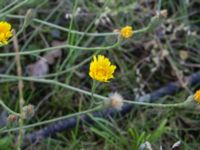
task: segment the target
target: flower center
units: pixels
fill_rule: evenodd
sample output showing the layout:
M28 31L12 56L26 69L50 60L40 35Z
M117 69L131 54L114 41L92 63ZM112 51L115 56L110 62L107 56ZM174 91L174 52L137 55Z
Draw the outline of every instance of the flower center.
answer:
M107 70L105 68L101 67L97 70L97 75L101 77L103 77L107 75Z
M4 26L0 26L0 33L4 33L5 34L7 32Z

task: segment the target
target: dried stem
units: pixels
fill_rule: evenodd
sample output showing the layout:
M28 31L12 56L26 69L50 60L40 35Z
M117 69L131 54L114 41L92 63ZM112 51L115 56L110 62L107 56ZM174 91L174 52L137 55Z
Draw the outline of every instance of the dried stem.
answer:
M23 86L22 74L21 61L20 63L19 47L18 41L15 30L14 32L13 41L14 47L16 54L15 58L16 62L17 70L17 76L19 77L18 82L19 97L19 101L20 115L22 115L23 111L24 102L23 93L23 88L24 84ZM23 127L23 122L24 122L22 117L20 117L19 122L19 126L20 128L18 138L17 145L17 149L19 150L22 148L20 148L24 134L22 127Z

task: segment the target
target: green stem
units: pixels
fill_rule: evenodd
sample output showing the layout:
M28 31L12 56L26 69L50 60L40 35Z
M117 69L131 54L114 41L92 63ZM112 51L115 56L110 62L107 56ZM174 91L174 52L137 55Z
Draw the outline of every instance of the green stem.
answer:
M14 5L19 1L17 0L16 0L12 2L0 10L0 13L4 12L5 10L10 9L8 8Z
M104 47L83 47L75 46L67 44L62 45L58 46L52 47L41 49L33 50L31 51L19 52L19 55L28 55L38 53L49 51L57 49L68 48L76 49L81 50L91 50L89 51L103 50L112 49L118 46L119 46L119 41L117 42L113 45ZM17 55L13 52L14 53L0 53L0 57L16 56L14 55Z
M73 71L79 68L90 61L93 56L91 56L89 57L80 63L70 68L68 68L65 70L59 72L47 74L48 75L39 76L42 78L48 78L56 76L62 75L68 72ZM16 79L8 79L6 80L0 80L0 83L8 82L12 81L16 81ZM96 53L94 55L98 53L96 51Z
M42 79L30 77L23 77L20 79L27 81L41 82L42 83L51 84L60 86L70 90L74 91L90 96L92 96L92 92L87 91L71 86L54 80L46 79ZM185 106L189 103L188 102L192 101L192 99L191 97L189 98L185 101L181 103L171 104L159 104L153 103L141 102L130 100L124 100L125 103L129 103L137 105L140 105L152 107L180 107ZM0 74L0 77L4 78L17 79L19 78L17 76L9 75ZM93 97L98 98L96 99L107 100L110 98L103 96L93 93Z
M92 102L94 102L94 95L97 85L95 80L93 80L92 83L91 94Z
M43 83L57 85L73 91L74 91L90 96L92 95L91 93L91 92L80 89L66 84L67 83L62 83L55 80L45 79L36 78L32 77L21 77L20 79L24 80L25 81L31 81ZM0 74L0 77L5 78L7 78L19 80L19 77L18 76L10 75ZM96 98L104 100L106 100L109 98L96 94L93 95Z
M41 78L50 77L58 76L66 73L70 71L75 71L73 70L77 69L90 61L93 56L91 56L89 57L80 63L70 68L68 68L65 70L54 73L49 74L42 76L41 77ZM97 52L95 53L94 54L94 55L98 53Z
M100 110L102 107L103 109L103 105L100 105L94 108L90 109L89 109L85 111L79 112L72 114L56 118L40 122L28 125L23 126L22 129L26 129L42 125L47 124L61 120L66 119L72 117L78 116ZM191 97L190 96L187 100L181 103L171 104L158 104L148 103L140 102L136 102L125 100L124 101L124 102L133 104L140 105L155 107L159 107L166 108L171 107L169 108L174 107L172 108L179 107L183 107L187 106L189 101L191 101ZM18 128L13 128L5 130L0 131L2 133L12 132L15 131L20 130L20 127L16 127Z
M92 93L75 87L52 80L41 79L26 77L21 77L22 80L31 81L46 83L51 84L57 85L68 89L74 91L82 93L86 95L92 96ZM192 101L192 97L194 96L189 96L187 100L181 103L171 104L161 104L151 103L141 102L126 100L124 100L125 103L129 103L137 105L141 105L145 106L156 107L166 108L171 107L175 108L176 107L184 107L188 106L188 104ZM66 119L70 117L76 116L98 110L99 109L103 107L101 106L99 106L99 107L91 109L84 111L69 115L45 121L36 123L34 124L23 126L22 129L30 128L33 127L45 124L50 123L64 119ZM108 100L108 97L106 97L96 94L93 93L93 96L99 99L104 100ZM6 78L17 79L20 77L8 75L4 75L0 74L0 77ZM14 131L21 129L18 127L16 128L14 128L2 131L2 133Z
M28 125L23 126L22 129L25 129L34 127L42 125L47 124L58 121L72 117L79 116L85 114L86 114L99 110L104 106L100 105L94 108L90 109L80 112L75 113L68 115L52 119L36 123ZM1 131L1 133L3 133L15 131L20 130L20 127L16 127L18 128L13 128Z
M66 32L77 34L87 36L93 36L97 37L104 36L108 36L119 35L119 33L117 32L101 33L87 33L74 30L71 30L65 27L60 26L49 22L45 21L44 21L36 18L32 20L38 23L46 25L50 27L58 29L63 31ZM142 33L148 31L148 30L150 26L149 24L148 26L142 29L136 30L134 31L134 35ZM26 16L18 15L6 15L7 17L20 19L24 19L25 17Z
M154 103L140 102L136 101L124 100L125 104L126 103L138 105L146 106L150 107L154 107L169 108L184 107L186 105L185 101L180 103L170 104L162 104Z
M2 17L8 14L9 13L10 13L15 10L24 5L28 0L25 0L23 1L12 8L5 12L1 14L0 13L0 17Z
M12 110L6 105L5 104L1 99L0 101L0 105L6 110L10 113L17 116L20 116L20 114L15 112Z
M125 103L133 104L137 105L141 105L145 106L154 107L169 108L181 108L188 107L192 106L190 105L193 100L193 95L190 95L186 100L180 103L170 104L162 104L154 103L140 102L136 101L124 100Z

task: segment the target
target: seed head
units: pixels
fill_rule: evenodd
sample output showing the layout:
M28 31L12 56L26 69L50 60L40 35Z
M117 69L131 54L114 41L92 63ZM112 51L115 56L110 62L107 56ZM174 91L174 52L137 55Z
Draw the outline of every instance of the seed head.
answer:
M120 111L122 109L123 103L123 98L119 93L115 92L116 93L111 93L109 96L110 106Z

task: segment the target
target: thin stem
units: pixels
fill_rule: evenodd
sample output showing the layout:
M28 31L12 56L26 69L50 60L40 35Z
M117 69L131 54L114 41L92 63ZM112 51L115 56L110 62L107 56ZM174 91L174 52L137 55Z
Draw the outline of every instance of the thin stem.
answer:
M23 126L22 129L25 129L34 127L42 125L47 124L58 121L72 117L79 116L85 114L86 114L99 110L104 106L102 105L100 105L94 108L90 109L80 112L75 113L68 115L52 119L36 123L28 125ZM3 133L15 131L20 130L20 127L16 127L18 128L13 128L6 130L1 131L1 133Z
M67 44L57 46L53 47L46 48L42 49L40 49L29 51L23 52L19 52L19 55L28 55L38 53L49 51L57 49L65 48L69 48L81 50L87 50L91 51L102 50L112 49L118 46L119 46L119 41L117 42L113 45L104 47L83 47L75 46ZM0 57L16 56L15 55L17 54L15 53L0 53Z
M52 77L61 75L66 73L70 71L72 71L80 67L90 61L93 56L91 56L89 57L80 63L70 68L68 68L65 70L59 72L48 74L40 77L43 77L41 78L46 77Z
M12 8L5 12L1 14L0 13L0 17L2 17L8 14L9 13L10 13L15 10L24 5L28 0L25 0L20 3L16 5Z
M69 85L68 84L59 82L55 80L45 79L36 78L32 77L21 77L22 80L27 81L31 81L43 83L57 85L73 91L74 91L90 96L92 95L91 92L80 89ZM18 81L19 77L18 76L10 75L0 74L0 77L13 79L17 79ZM94 94L94 97L102 100L106 100L109 98L96 94Z
M14 46L14 47L16 55L15 60L16 58L17 74L19 78L18 82L19 96L19 101L20 115L22 115L23 111L24 102L23 93L23 80L21 79L22 77L22 71L20 59L19 50L18 40L15 31L14 34L13 38ZM19 122L20 128L18 138L17 149L20 150L21 150L21 147L20 149L22 141L24 135L22 127L23 127L23 118L21 117L19 118Z
M10 113L17 116L20 116L20 114L15 112L12 110L0 99L0 105L6 110Z
M41 79L30 77L22 77L22 80L38 82L50 84L57 85L73 91L74 91L87 95L92 96L92 93L91 92L80 89L66 84L53 80L45 79ZM124 100L125 103L129 103L137 105L141 105L153 107L153 106L158 107L181 107L186 105L186 103L187 105L189 100L190 102L192 98L188 98L187 100L181 103L171 104L159 104L153 103L141 102L130 100ZM93 93L93 96L98 99L104 100L108 100L109 98L104 96ZM0 74L0 77L6 78L17 79L19 78L17 76L7 75Z
M94 100L94 93L96 89L97 85L95 80L93 80L92 83L91 93L92 103Z
M19 1L17 0L16 0L12 2L0 10L0 14L1 13L6 10L10 8L9 7L13 6L14 5Z
M31 81L46 83L51 84L57 85L68 89L71 90L91 96L92 94L92 93L75 87L65 84L61 83L57 81L44 79L39 79L27 77L21 77L22 80ZM147 106L152 107L158 107L165 108L174 107L172 108L179 107L184 107L188 105L192 99L193 96L189 96L187 100L181 103L171 104L160 104L152 103L140 102L128 100L124 100L125 103L131 103L131 104ZM99 106L99 107L87 110L86 111L80 112L73 114L65 116L64 116L57 118L45 121L36 123L34 124L23 126L21 129L25 129L41 125L45 124L50 123L64 119L70 118L71 117L76 116L87 113L97 110L102 107ZM4 75L0 74L0 77L15 79L19 79L19 77L15 76L8 75ZM104 100L108 100L108 97L105 97L97 94L93 94L93 96L99 99ZM2 131L2 133L8 132L15 131L20 129L19 127L15 128L14 128Z
M11 82L15 82L17 80L15 79L3 79L5 80L0 80L0 83Z
M54 28L67 32L81 35L88 36L93 36L97 37L104 36L108 36L119 35L119 33L117 32L100 33L88 33L82 32L75 30L71 30L65 27L60 26L49 22L45 21L35 18L34 20L33 18L33 21L38 23L46 25L50 27ZM136 30L134 31L134 35L146 32L149 29L150 25L146 25L148 26L142 29ZM24 19L25 17L26 16L18 15L12 15L8 14L10 15L6 15L7 17L20 19Z
M170 104L160 104L154 103L140 102L136 101L124 100L125 103L133 104L137 105L141 105L151 107L155 107L168 108L183 107L186 105L185 101L180 103Z
M77 117L84 114L88 114L92 112L97 111L103 108L103 104L101 105L100 105L94 108L86 110L86 111L79 112L72 114L56 118L40 122L28 125L23 126L22 129L26 129L42 125L47 124L58 121L72 117L78 116ZM151 103L137 102L126 100L124 100L124 102L138 105L141 105L153 107L172 108L172 107L175 108L179 107L183 107L187 106L189 101L191 101L191 97L190 96L187 100L181 103L171 104L155 104ZM18 128L13 128L5 130L0 131L2 133L12 132L15 131L20 130L20 127L16 127Z

